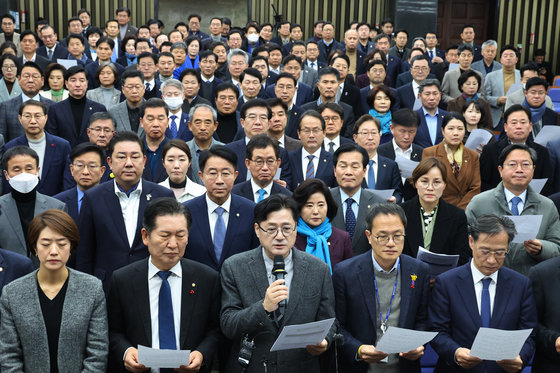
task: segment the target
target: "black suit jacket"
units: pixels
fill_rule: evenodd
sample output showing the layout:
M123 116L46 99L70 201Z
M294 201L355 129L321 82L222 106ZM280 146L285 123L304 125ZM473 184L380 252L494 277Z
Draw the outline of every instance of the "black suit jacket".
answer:
M87 74L88 84L88 90L94 89L100 87L99 81L95 79L96 72L99 67L99 59L86 65L85 68ZM124 73L125 67L117 62L114 62L114 66L115 65L120 76ZM120 89L121 84L120 81L115 81L115 88Z
M343 90L341 96L339 100L351 106L353 110L354 118L359 118L364 112L361 103L360 89L354 84L349 83L349 79L346 79Z
M34 269L32 261L27 257L8 250L0 249L0 295L3 287L12 281L27 274L32 272Z
M232 189L232 193L243 197L255 203L254 196L256 192L252 189L251 180L246 181L235 185ZM293 195L291 191L274 182L273 181L270 195L283 194L289 196Z
M378 155L378 169L375 182L375 189L379 190L394 189L393 195L396 199L397 204L401 202L403 197L403 188L402 181L398 165L394 160ZM367 172L362 183L362 188L366 188L369 189L367 183Z
M392 141L379 145L377 152L380 155L390 159L394 161L396 157ZM403 199L406 201L412 198L417 195L417 190L408 180L403 183ZM412 153L410 159L416 162L420 162L422 158L422 153L423 149L419 146L413 143L412 146Z
M37 53L36 54L35 63L37 63L43 72L44 72L46 68L52 61L51 62L48 58ZM23 66L23 56L18 57L18 59L20 66Z
M215 107L215 103L216 93L217 88L223 81L215 76L214 77L213 81L209 83L206 83L204 77L201 76L203 82L202 83L198 95L212 103L210 104Z
M332 154L321 148L321 151L314 177L322 180L330 187L334 187L336 184L336 180L334 176L334 169L332 157ZM303 147L297 150L289 153L290 167L292 174L292 182L291 184L294 189L305 180L305 175L303 174L302 161L302 153ZM305 160L305 165L307 165L307 160Z
M347 137L348 138L352 138L352 131L354 126L355 118L353 112L353 108L349 105L343 102L339 101L338 103L344 110L343 125L340 132L341 136ZM317 101L312 101L301 106L304 112L307 110L317 110L318 106Z
M68 209L68 213L77 224L78 222L78 218L79 214L78 209L78 196L77 187L73 187L69 189L57 194L53 197L65 203Z
M67 48L59 43L57 43L55 49L53 53L51 62L56 62L58 58L59 59L67 59L68 57L68 53L69 53ZM48 55L46 46L42 46L38 48L37 47L36 54L42 56L48 59Z
M140 345L152 346L152 334L151 325L150 302L148 280L148 258L122 268L114 272L111 282L108 300L108 310L110 349L111 359L120 367L119 371L125 372L123 364L123 357L126 349ZM221 339L221 333L219 328L220 284L218 273L205 265L186 259L181 259L182 277L180 331L178 349L187 350L198 350L204 357L203 367L200 372L209 372L213 354L216 350Z

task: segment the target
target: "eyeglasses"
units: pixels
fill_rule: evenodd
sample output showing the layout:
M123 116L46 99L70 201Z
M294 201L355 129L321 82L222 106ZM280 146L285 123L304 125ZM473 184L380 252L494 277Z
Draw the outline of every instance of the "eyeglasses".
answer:
M379 245L385 245L389 243L390 239L392 239L395 244L399 244L403 242L405 235L403 234L393 234L395 235L379 236L374 236Z
M267 167L272 167L276 165L277 161L276 159L272 158L267 159L265 160L261 158L259 158L255 160L249 160L252 162L258 167L263 167L266 162Z
M433 189L438 189L444 186L444 182L441 180L435 180L431 182L430 182L427 180L419 180L418 183L421 187L426 189L429 188L430 185L432 185Z
M493 255L497 258L499 259L503 259L507 254L507 250L497 250L493 251L488 249L477 249L477 250L482 256L487 257L491 255Z
M276 237L278 234L278 232L281 232L284 237L287 237L295 231L297 227L285 226L284 227L270 228L265 229L263 228L258 224L258 228L264 232L270 237Z
M366 131L357 132L359 133L357 134L365 137L376 136L380 135L378 131L372 131L370 132Z
M14 65L5 65L1 67L3 68L1 69L7 70L5 71L10 71L16 69L16 66Z
M25 121L29 121L33 119L34 118L39 121L40 120L44 118L45 116L44 114L40 114L38 113L33 115L31 114L23 114L22 117Z
M100 132L106 133L110 133L114 132L114 130L110 128L94 127L96 128L91 128L89 129L95 133L102 133Z
M212 171L209 172L205 172L204 174L208 180L216 180L220 175L222 179L228 179L232 178L235 174L233 172L229 171L223 171L219 173L220 172Z
M142 85L126 85L122 87L126 88L128 90L140 90L144 88L146 86Z
M84 170L87 167L89 171L94 171L98 170L101 166L99 164L93 163L88 164L82 163L73 163L73 166L75 170L80 171Z
M310 128L305 128L300 131L300 133L307 135L311 134L316 135L317 135L323 132L323 130L318 128L308 129Z
M336 122L337 122L341 120L341 117L339 116L325 116L322 118L326 121L324 122L331 122L329 121Z
M514 162L509 162L505 164L506 167L510 169L516 169L520 166L522 170L528 170L532 168L533 168L533 164L530 162L520 162L522 163Z

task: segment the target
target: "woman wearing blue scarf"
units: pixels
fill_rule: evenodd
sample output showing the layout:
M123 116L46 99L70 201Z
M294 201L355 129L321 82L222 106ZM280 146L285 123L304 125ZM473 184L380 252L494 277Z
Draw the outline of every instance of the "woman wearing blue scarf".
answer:
M382 133L380 144L382 144L391 141L392 137L390 126L392 122L392 117L391 109L397 100L390 88L384 85L379 85L368 92L366 101L370 109L368 113L373 117L378 119L380 121Z
M298 232L295 245L298 249L316 256L328 264L331 270L340 262L344 260L352 257L352 250L351 241L348 233L333 226L330 221L336 216L338 207L331 194L326 184L321 179L311 178L300 184L295 190L292 196L297 203L300 214L297 227Z

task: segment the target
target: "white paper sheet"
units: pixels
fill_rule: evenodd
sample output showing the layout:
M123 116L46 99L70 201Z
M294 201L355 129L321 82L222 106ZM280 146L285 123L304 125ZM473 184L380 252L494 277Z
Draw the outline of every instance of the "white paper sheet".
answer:
M476 151L478 147L486 145L493 135L488 131L484 129L479 129L477 128L472 131L469 136L464 146L468 148Z
M77 66L77 60L63 59L57 59L57 63L61 64L63 66L67 69L71 68L69 67Z
M435 277L440 274L446 271L456 267L459 259L459 255L450 255L434 253L427 250L419 246L418 248L417 259L422 261L430 266L430 272L431 276Z
M412 161L406 158L396 155L395 161L397 162L402 177L407 178L411 177L414 170L418 164L419 162Z
M448 71L452 71L457 69L461 66L457 63L450 63L449 66Z
M517 233L512 242L517 243L522 243L527 240L535 239L540 227L542 221L543 215L524 215L514 216L506 215L506 217L510 219L514 222Z
M381 190L373 189L369 189L372 193L376 195L385 200L387 200L392 197L395 190L396 189L389 189Z
M300 348L304 348L308 345L315 345L321 342L325 338L333 324L335 319L333 318L323 320L304 324L285 326L269 351L276 351Z
M138 345L138 359L139 363L151 368L178 368L182 365L188 365L190 356L190 350L180 350L158 349L154 349L146 346Z
M547 143L554 140L560 138L560 126L548 125L544 125L541 129L533 141L541 145L546 147Z
M376 349L385 353L393 353L408 352L414 350L423 345L431 341L439 332L419 331L390 326L385 334L381 338L377 344Z
M530 183L529 184L535 193L540 193L548 180L548 178L545 178L541 179L532 179Z
M495 361L507 359L513 359L518 356L524 343L531 333L532 329L518 330L502 330L490 328L480 328L478 332L471 348L470 355L485 360Z

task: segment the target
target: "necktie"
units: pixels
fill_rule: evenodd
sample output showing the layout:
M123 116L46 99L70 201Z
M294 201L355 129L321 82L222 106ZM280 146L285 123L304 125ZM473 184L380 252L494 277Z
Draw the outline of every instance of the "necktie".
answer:
M482 280L483 286L481 297L481 315L482 327L489 327L491 318L490 300L489 287L492 278L486 278Z
M145 83L147 93L148 92L150 92L151 91L150 86L150 84L149 83Z
M315 69L315 62L311 62L310 65L311 68L314 69Z
M48 52L48 59L51 60L52 60L53 53L52 49L49 49Z
M433 59L434 58L433 51L429 50L431 51L429 51L430 59Z
M347 205L346 214L345 213L346 231L349 233L351 240L353 237L356 224L356 218L352 209L352 205L354 201L351 197L346 200Z
M315 173L313 161L314 156L312 155L308 155L307 157L309 161L307 166L306 175L305 179L313 178Z
M265 190L261 188L261 189L258 190L259 195L257 203L262 201L265 198L266 192L267 194L266 190Z
M330 143L329 141L328 148L328 152L330 153L334 153L334 147L335 143L331 141Z
M160 271L156 274L162 279L162 282L159 293L158 311L159 333L159 349L176 349L176 343L174 322L172 302L170 286L168 282L168 278L172 273L169 271Z
M178 130L177 125L175 121L177 117L176 115L173 115L169 118L171 118L171 124L170 128L171 134L172 139L173 139L177 138Z
M518 216L519 214L518 205L521 201L521 198L517 196L516 196L511 199L512 205L512 206L511 210L513 215Z
M220 261L221 256L226 234L226 228L225 223L222 216L225 211L224 207L218 207L214 210L218 215L218 217L215 225L214 234L214 249L217 261Z
M373 166L375 162L374 160L370 160L369 163L368 178L368 182L367 182L369 190L370 189L375 189L376 184L375 175L374 171Z

